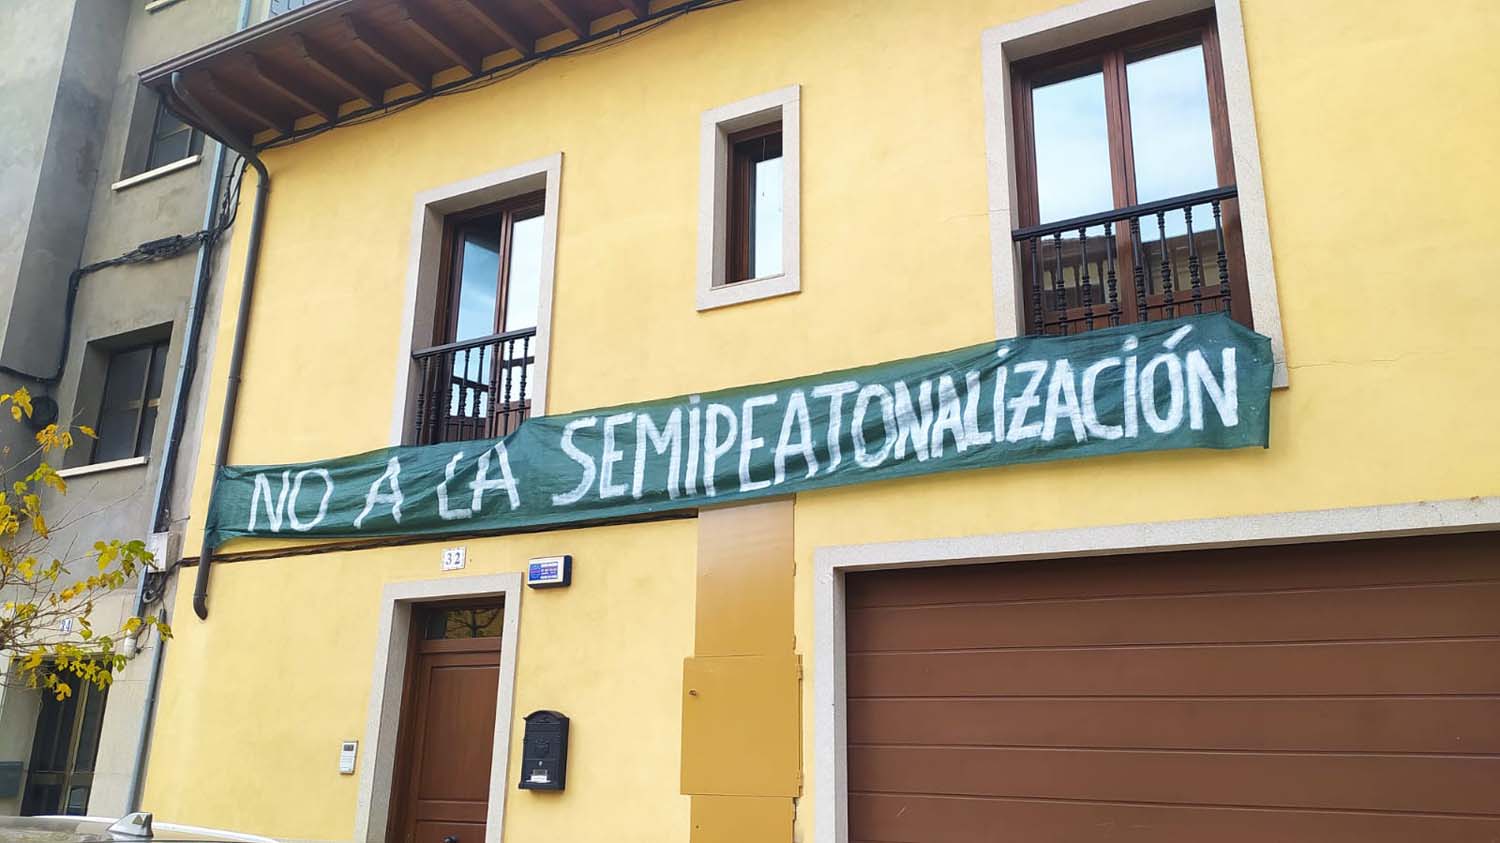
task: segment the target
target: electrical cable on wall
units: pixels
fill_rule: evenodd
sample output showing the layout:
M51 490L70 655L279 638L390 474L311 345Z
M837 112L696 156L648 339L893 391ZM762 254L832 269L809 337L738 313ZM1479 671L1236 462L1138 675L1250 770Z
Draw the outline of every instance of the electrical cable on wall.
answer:
M55 369L46 375L21 370L0 363L0 372L28 382L45 386L55 385L61 381L65 368L71 340L73 316L79 289L84 276L110 267L159 261L175 257L217 239L233 224L241 182L244 174L244 162L241 158L236 174L231 177L233 189L224 194L224 211L220 214L222 222L213 227L185 235L175 235L148 241L121 255L81 266L69 273L64 312L63 332Z

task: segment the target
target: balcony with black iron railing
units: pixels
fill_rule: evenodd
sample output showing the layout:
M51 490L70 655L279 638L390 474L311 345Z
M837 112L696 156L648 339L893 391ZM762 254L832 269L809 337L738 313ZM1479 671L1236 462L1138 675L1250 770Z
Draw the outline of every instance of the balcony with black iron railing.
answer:
M1017 230L1012 234L1017 262L1024 285L1025 332L1031 335L1075 334L1098 327L1160 320L1200 313L1225 312L1248 325L1248 298L1240 249L1236 186L1228 186Z
M534 373L536 328L530 328L445 344L412 353L416 370L417 386L413 425L417 445L504 437L517 428L530 414Z

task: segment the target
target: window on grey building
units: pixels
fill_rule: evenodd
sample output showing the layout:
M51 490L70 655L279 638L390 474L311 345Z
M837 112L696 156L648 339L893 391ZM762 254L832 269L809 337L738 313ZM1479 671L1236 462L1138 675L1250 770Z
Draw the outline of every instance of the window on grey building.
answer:
M93 446L91 462L97 463L148 455L155 426L163 380L168 342L161 341L116 349L109 355L95 428L98 437Z
M202 133L188 126L167 108L165 103L155 92L141 86L137 92L128 133L121 177L128 178L185 159L202 151L204 137Z
M270 0L269 13L271 17L286 13L311 4L317 0Z
M201 151L203 135L186 125L166 107L165 102L159 99L147 153L146 171L187 157Z
M107 692L87 682L80 682L77 693L60 700L52 693L42 693L21 811L22 815L86 815L93 782Z

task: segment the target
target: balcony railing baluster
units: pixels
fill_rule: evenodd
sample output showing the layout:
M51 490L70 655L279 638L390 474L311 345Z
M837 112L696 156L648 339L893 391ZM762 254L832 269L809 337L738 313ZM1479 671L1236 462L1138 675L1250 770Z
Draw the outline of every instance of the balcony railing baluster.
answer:
M1133 270L1137 309L1137 321L1142 322L1147 321L1148 313L1146 305L1147 301L1147 290L1145 276L1145 268L1147 261L1147 257L1144 253L1143 242L1140 233L1139 217L1131 217L1129 221L1133 262Z
M1020 265L1028 269L1029 299L1022 298L1031 308L1028 330L1034 334L1068 334L1090 329L1106 317L1110 325L1175 317L1185 312L1190 297L1194 313L1231 310L1231 283L1222 202L1236 198L1237 189L1231 186L1016 230L1012 235ZM1217 285L1206 277L1202 254L1207 245L1197 240L1208 233L1196 231L1192 210L1204 204L1212 209L1217 250ZM1090 265L1090 228L1103 228L1105 246L1097 273ZM1155 222L1157 255L1142 228L1142 220ZM1169 215L1182 213L1187 233L1167 227ZM1077 233L1077 256L1063 254L1070 247L1063 236ZM1122 255L1128 249L1130 279L1120 279ZM1073 267L1075 291L1070 293L1064 271ZM1049 260L1044 253L1049 241L1054 253ZM1179 289L1177 278L1187 282Z
M1053 277L1054 290L1058 311L1066 313L1067 307L1066 289L1063 278L1062 232L1058 231L1054 235L1055 269ZM1066 321L1061 324L1062 333L1067 334Z
M1034 327L1034 331L1038 336L1044 332L1044 317L1042 305L1042 286L1038 255L1038 245L1037 238L1032 238L1028 241L1030 253L1032 306Z
M1107 272L1107 291L1110 326L1120 325L1120 309L1118 295L1116 270L1117 247L1114 237L1114 222L1106 222L1104 225Z
M1160 281L1165 303L1164 313L1167 319L1175 317L1174 302L1174 280L1171 262L1171 251L1166 229L1165 210L1157 212L1158 236L1161 250Z
M1229 282L1228 263L1226 244L1221 215L1221 202L1215 199L1212 203L1212 210L1216 235L1217 249L1216 259L1222 303L1221 311L1231 312L1231 286Z
M519 407L529 406L528 389L528 378L530 377L531 365L521 365L517 393L507 407L507 414L515 414L520 413ZM534 333L520 338L521 350L520 356L524 359L531 359ZM516 417L513 424L518 424L522 418Z
M1189 253L1188 262L1193 304L1195 314L1203 314L1202 287L1202 281L1195 235L1192 218L1192 207L1188 206L1183 209L1186 224Z
M526 329L448 344L415 352L412 359L419 372L419 385L414 404L414 431L418 444L473 440L509 435L530 413L530 404L526 384L534 359L531 352L535 329Z
M1080 245L1080 266L1079 283L1082 301L1085 312L1085 327L1090 330L1093 326L1093 309L1092 284L1088 269L1088 240L1087 227L1081 227L1079 231Z

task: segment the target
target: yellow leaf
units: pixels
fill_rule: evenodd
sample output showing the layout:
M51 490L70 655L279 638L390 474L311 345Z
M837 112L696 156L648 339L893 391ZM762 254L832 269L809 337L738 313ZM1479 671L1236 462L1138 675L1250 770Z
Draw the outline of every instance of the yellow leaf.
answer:
M97 439L97 435L92 427L84 425L79 425L78 430L88 437Z

